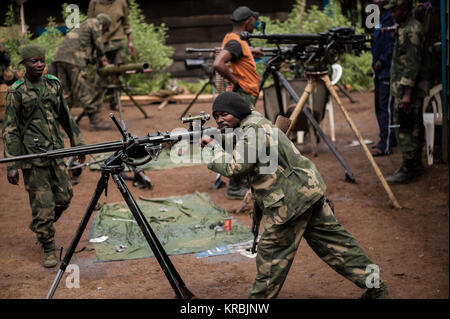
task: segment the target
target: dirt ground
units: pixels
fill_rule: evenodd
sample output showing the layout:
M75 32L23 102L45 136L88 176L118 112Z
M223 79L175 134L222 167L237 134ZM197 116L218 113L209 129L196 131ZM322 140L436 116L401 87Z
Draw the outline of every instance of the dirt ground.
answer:
M389 287L392 298L428 299L449 297L449 179L448 164L436 164L426 168L426 173L419 181L406 185L392 187L393 193L404 208L400 210L391 208L389 199L361 147L349 147L349 143L356 139L339 109L335 106L337 149L356 176L357 184L345 182L345 171L323 141L319 145L319 155L312 158L308 144L301 147L303 154L314 161L328 187L327 194L334 203L336 216L343 226L355 237L372 260L380 267L381 277ZM42 253L33 233L28 229L31 213L22 178L19 186L10 185L6 179L6 168L4 164L0 168L0 298L44 298L59 268L45 269L40 264ZM103 263L95 262L95 250L76 253L70 262L80 267L80 288L66 288L66 274L62 279L53 298L86 298L90 299L113 298L174 298L174 294L155 258ZM198 298L211 299L223 298L228 299L245 298L256 274L255 260L236 254L197 259L193 254L172 256L171 259L187 286ZM358 298L363 291L333 271L303 241L279 298L294 299ZM140 195L154 198L192 193L196 191L208 193L217 205L231 211L239 207L241 201L225 199L226 188L215 190L210 188L216 174L201 166L147 172L155 187L151 190L138 189L127 183L136 199ZM184 125L177 119L187 104L169 104L162 111L158 111L158 104L143 105L150 118L145 119L136 107L128 104L123 108L128 130L138 137L157 130L166 131ZM74 186L74 196L71 206L56 224L56 241L58 246L68 247L82 217L100 176L99 172L84 169L80 184ZM358 102L352 105L346 97L341 98L364 138L378 142L378 128L374 112L373 92L351 93ZM87 130L89 120L83 119L79 125L88 144L121 139L118 131L92 132ZM392 174L401 164L401 155L397 146L391 156L374 158L385 176ZM111 182L106 199L103 195L100 201L117 202L123 198ZM193 114L211 110L210 103L196 103L191 110ZM235 218L250 226L251 220L248 214L234 214ZM77 248L87 246L90 222ZM101 115L106 119L109 111L105 106ZM261 111L264 103L260 99L256 107ZM323 128L329 133L328 122L325 118ZM78 114L82 109L74 108L71 113ZM3 144L0 149L3 155Z

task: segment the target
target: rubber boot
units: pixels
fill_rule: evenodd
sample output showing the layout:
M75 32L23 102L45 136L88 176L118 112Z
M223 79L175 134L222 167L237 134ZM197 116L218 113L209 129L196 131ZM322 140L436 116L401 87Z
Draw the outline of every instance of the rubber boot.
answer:
M89 129L90 131L107 130L111 129L112 127L111 125L98 117L96 113L91 113L93 114L89 114L89 121L90 119Z
M389 293L389 291L387 287L384 283L381 283L379 288L370 288L366 290L360 298L361 299L388 299Z

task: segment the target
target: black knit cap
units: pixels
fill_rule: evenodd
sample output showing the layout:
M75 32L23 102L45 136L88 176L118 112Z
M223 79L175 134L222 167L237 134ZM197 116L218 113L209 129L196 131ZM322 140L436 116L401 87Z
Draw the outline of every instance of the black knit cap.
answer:
M225 112L231 114L237 118L241 120L250 114L251 110L249 104L238 94L234 92L224 92L217 96L213 103L212 110L213 116L215 112Z

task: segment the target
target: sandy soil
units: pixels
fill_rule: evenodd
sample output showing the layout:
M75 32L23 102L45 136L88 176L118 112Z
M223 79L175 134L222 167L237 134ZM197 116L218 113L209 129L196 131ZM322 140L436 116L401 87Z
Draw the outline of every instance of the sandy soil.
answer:
M418 182L391 188L404 209L398 210L391 208L389 199L361 147L348 147L349 143L356 138L339 110L335 105L337 148L356 176L357 184L346 183L344 177L345 171L323 142L319 143L319 155L313 159L328 186L327 195L334 201L336 216L345 228L354 235L372 260L380 267L382 279L388 284L392 298L449 298L449 271L448 164L437 164L426 168L426 173ZM18 187L7 183L5 164L0 169L0 217L0 298L44 298L59 268L45 269L40 264L42 253L33 233L28 229L31 213L22 178ZM54 298L174 298L174 294L155 258L116 262L95 263L95 251L81 251L73 256L71 263L80 266L80 288L67 289L65 274L55 294ZM237 254L198 259L192 254L170 257L189 289L199 298L245 298L256 273L254 260ZM299 299L310 298L358 298L363 291L336 273L317 257L303 240L279 298ZM225 199L226 188L211 190L215 174L203 166L148 172L154 186L153 190L137 189L127 182L136 199L140 195L153 198L191 193L196 191L207 192L217 205L231 211L239 207L240 201ZM166 131L184 125L177 119L187 104L169 104L160 112L156 103L143 106L151 118L145 119L136 107L129 105L124 106L124 115L129 131L138 136L158 130ZM58 246L68 247L97 183L100 173L84 169L80 184L74 186L74 196L71 206L56 225L56 240ZM364 138L378 142L378 132L373 103L373 92L352 93L358 103L352 104L344 97L345 106ZM88 119L82 119L80 126L87 142L94 143L120 139L118 131L88 132ZM397 147L391 156L375 158L385 177L391 174L400 166L401 155ZM121 195L110 182L108 198L102 197L100 201L115 202L121 200ZM210 104L198 103L191 108L194 115L203 110L210 113ZM233 214L250 227L251 220L248 214ZM77 249L87 246L88 233L86 229ZM307 144L301 147L305 155L311 158ZM106 106L101 114L106 119L109 112ZM260 100L256 107L261 111L264 104ZM329 134L326 118L322 125ZM71 113L78 114L82 109L74 108Z

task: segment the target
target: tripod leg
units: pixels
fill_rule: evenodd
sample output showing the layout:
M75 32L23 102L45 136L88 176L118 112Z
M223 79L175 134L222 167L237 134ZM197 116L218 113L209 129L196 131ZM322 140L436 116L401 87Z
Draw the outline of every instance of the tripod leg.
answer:
M285 134L288 135L291 131L295 124L306 103L306 102L311 94L313 89L314 83L312 79L308 79L307 85L306 86L300 99L296 99L293 95L294 99L298 102L294 110L290 116L291 124L290 124L288 129Z
M182 280L155 234L128 189L120 174L113 173L112 177L115 183L122 194L123 197L135 219L154 254L158 262L163 270L177 297L183 299L190 299L194 297L193 293L188 290Z
M303 108L303 112L307 118L314 127L319 133L322 138L328 146L332 152L346 170L346 179L354 183L356 182L354 175L344 160L340 155L334 146L328 138L320 127L320 126L311 114L306 108ZM289 83L279 71L277 71L279 77L283 85L289 93L294 99L297 103L300 99Z
M74 252L85 229L97 203L101 195L107 186L109 177L109 173L102 173L102 175L98 182L96 189L93 196L83 217L77 229L75 236L72 241L66 253L55 278L50 289L47 294L46 299L50 299L52 298L64 272L69 264Z
M277 99L279 107L279 115L284 116L285 116L283 101L281 91L280 79L278 73L274 73L273 75L274 83L276 91Z
M351 128L355 134L368 159L376 173L393 204L395 208L401 208L401 207L391 190L379 168L369 150L355 124L348 114L341 101L335 90L332 85L328 75L326 75L321 77L321 79L325 84L330 93L335 100L339 106Z
M203 91L204 91L207 85L211 83L210 82L206 82L199 91L194 98L183 112L180 117L180 121L181 120L183 116L184 117L191 107L195 102Z
M125 87L127 86L123 86L122 88L133 103L143 114L144 116L144 118L148 118L148 116L144 109L143 109L141 105L139 105L135 99L132 96L129 92L128 88Z
M309 121L308 122L308 128L311 139L311 143L312 151L313 156L316 157L318 156L318 152L317 141L315 131L313 127ZM309 104L311 112L313 112L312 107L313 109L313 101L312 94L310 94L309 97Z

